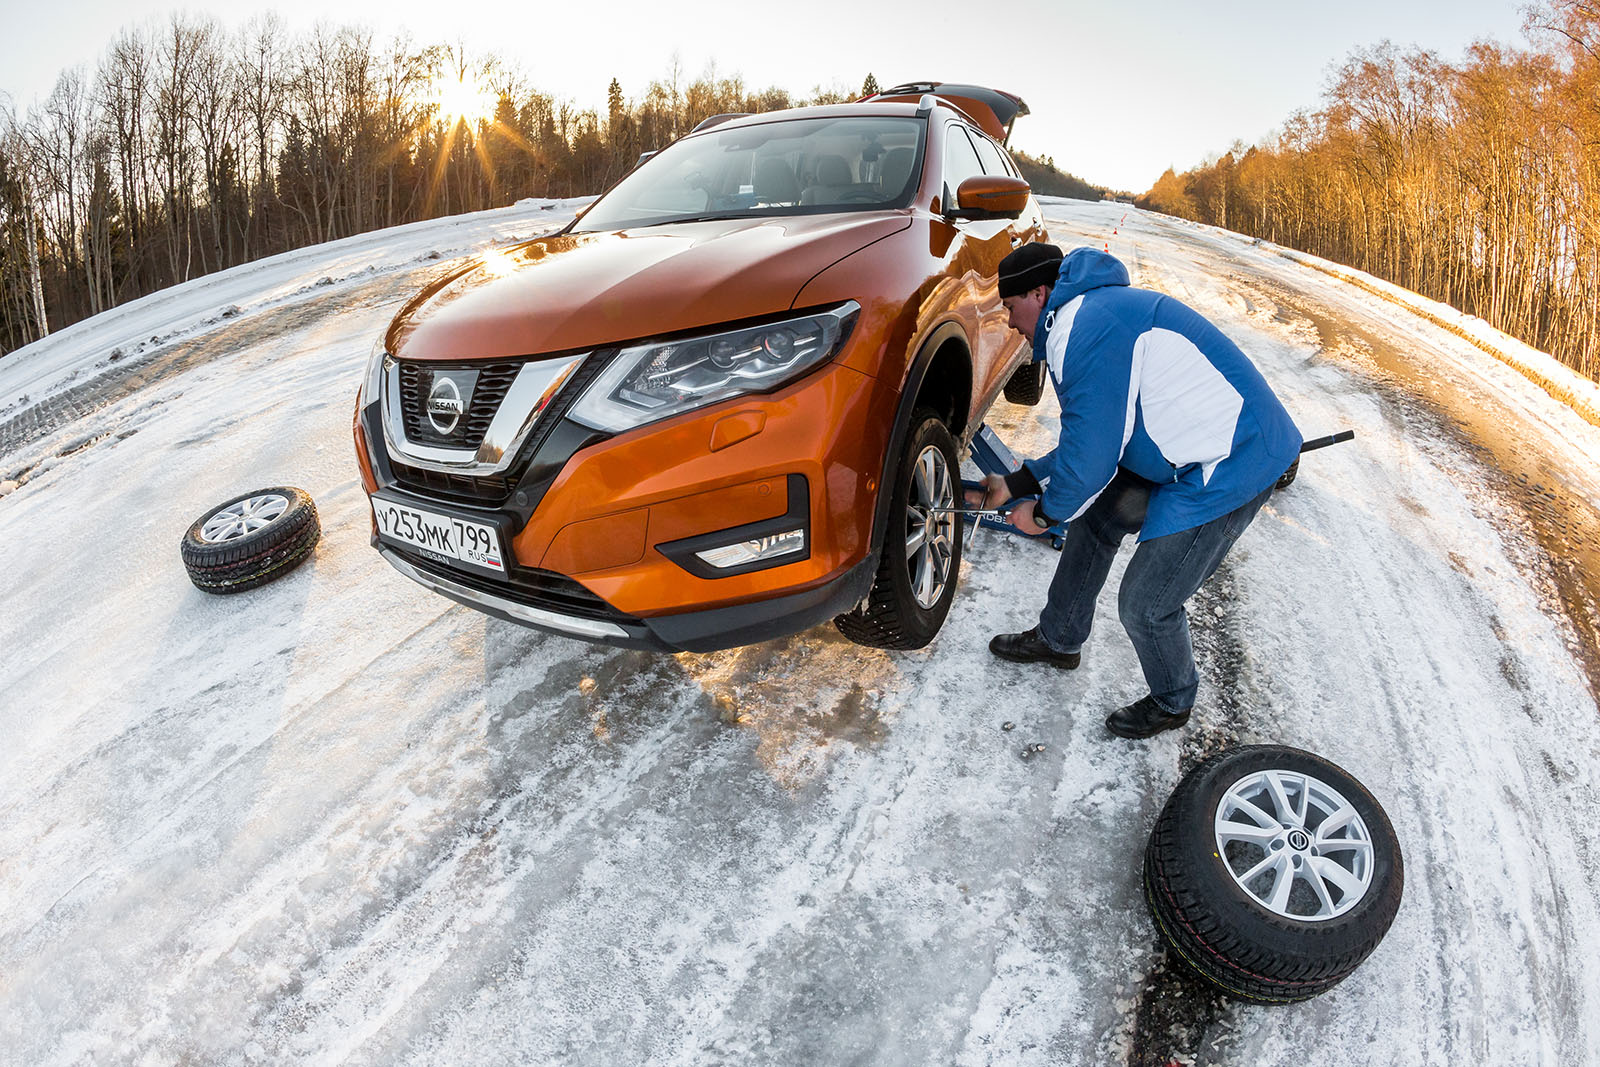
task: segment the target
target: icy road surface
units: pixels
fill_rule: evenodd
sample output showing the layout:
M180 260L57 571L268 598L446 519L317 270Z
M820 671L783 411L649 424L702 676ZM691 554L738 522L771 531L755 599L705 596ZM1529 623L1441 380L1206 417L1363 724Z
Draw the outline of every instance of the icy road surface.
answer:
M451 256L561 224L571 205L530 205L355 239L206 278L89 322L0 362L0 479L21 483L0 500L4 603L0 635L0 1061L9 1064L974 1064L1237 1063L1573 1064L1600 1062L1600 829L1592 585L1600 433L1475 347L1368 293L1242 240L1112 205L1047 204L1058 242L1108 244L1136 274L1207 313L1252 353L1309 437L1352 427L1357 440L1307 456L1297 485L1273 500L1193 607L1204 681L1194 725L1146 744L1108 738L1102 715L1142 693L1135 657L1114 618L1115 571L1081 670L1069 675L997 662L985 650L991 634L1032 624L1056 557L1045 547L980 532L948 625L928 650L894 655L852 647L830 629L722 654L663 656L603 649L526 630L460 608L400 578L372 550L348 431L354 391L369 349L398 302ZM1349 982L1304 1006L1266 1009L1210 997L1168 969L1138 891L1140 852L1160 804L1197 755L1233 740L1313 749L1357 774L1388 809L1406 852L1406 899L1388 938ZM314 494L326 532L313 561L278 583L229 599L189 585L176 547L190 521L229 494L287 482ZM1044 450L1056 421L1051 400L1034 410L998 405L992 419L1019 453Z

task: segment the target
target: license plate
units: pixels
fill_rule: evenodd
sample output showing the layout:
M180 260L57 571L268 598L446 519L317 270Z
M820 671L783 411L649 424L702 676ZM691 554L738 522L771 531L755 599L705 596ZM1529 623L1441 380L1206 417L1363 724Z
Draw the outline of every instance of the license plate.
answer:
M506 573L499 529L491 525L431 511L375 496L372 503L381 538L416 548L435 558L466 565L502 576Z

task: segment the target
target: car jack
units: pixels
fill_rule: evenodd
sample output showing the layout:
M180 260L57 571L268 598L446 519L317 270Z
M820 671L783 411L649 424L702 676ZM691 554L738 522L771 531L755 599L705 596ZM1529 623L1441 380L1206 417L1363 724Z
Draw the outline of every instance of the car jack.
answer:
M1037 541L1047 541L1058 551L1063 547L1067 524L1064 520L1039 534L1028 534L1004 520L1017 503L1037 497L1021 497L1008 501L995 509L969 508L938 509L942 513L960 514L971 527L968 533L968 541L979 526ZM970 457L983 475L1006 475L1020 469L1021 463L986 423L979 428L970 445ZM1303 442L1301 453L1315 450L1354 439L1354 430L1343 430L1331 435ZM1299 462L1298 457L1276 484L1277 489L1284 489L1295 480ZM962 480L963 490L983 490L982 481Z
M968 541L980 526L1031 540L1047 542L1058 551L1063 547L1067 523L1063 521L1038 534L1028 534L1006 521L1006 517L1017 504L1035 497L1021 497L1008 501L994 509L951 509L972 526L968 533ZM980 428L970 444L970 456L982 475L1006 475L1019 469L1022 464L986 422ZM983 482L962 480L963 490L983 490Z

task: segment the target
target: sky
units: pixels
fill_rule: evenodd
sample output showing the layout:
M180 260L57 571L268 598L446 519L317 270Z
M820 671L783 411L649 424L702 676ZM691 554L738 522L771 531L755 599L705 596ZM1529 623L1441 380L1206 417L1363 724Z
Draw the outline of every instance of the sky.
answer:
M1456 58L1474 40L1522 41L1520 0L1351 0L1337 5L1258 0L1149 0L1137 4L1049 0L1015 7L932 0L914 5L823 0L783 10L690 0L607 0L599 4L477 3L468 20L455 5L413 0L341 0L334 15L322 0L285 0L272 6L296 32L322 19L368 26L382 39L404 28L420 43L461 43L471 52L494 52L525 71L533 88L588 109L603 110L607 85L615 77L628 98L642 97L652 80L664 80L676 59L686 77L740 75L751 89L778 86L800 96L818 86L857 90L870 71L882 85L929 79L985 84L1021 95L1032 113L1018 121L1011 144L1096 184L1141 193L1168 167L1190 169L1241 140L1254 144L1297 109L1317 106L1331 68L1357 49L1386 39ZM0 88L22 111L45 98L62 70L81 64L92 69L121 27L167 18L175 10L214 12L231 28L261 9L221 0L70 0L46 4L2 0L6 32L0 36Z

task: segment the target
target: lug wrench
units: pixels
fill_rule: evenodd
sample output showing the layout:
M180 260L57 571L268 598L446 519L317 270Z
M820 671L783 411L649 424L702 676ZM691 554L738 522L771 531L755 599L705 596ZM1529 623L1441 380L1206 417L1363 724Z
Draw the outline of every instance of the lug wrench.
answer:
M971 520L966 526L963 542L964 548L972 544L982 519L989 518L1004 522L1010 513L1011 508L1002 506L997 508L971 508L955 507L926 509L926 514L931 515L953 514Z

